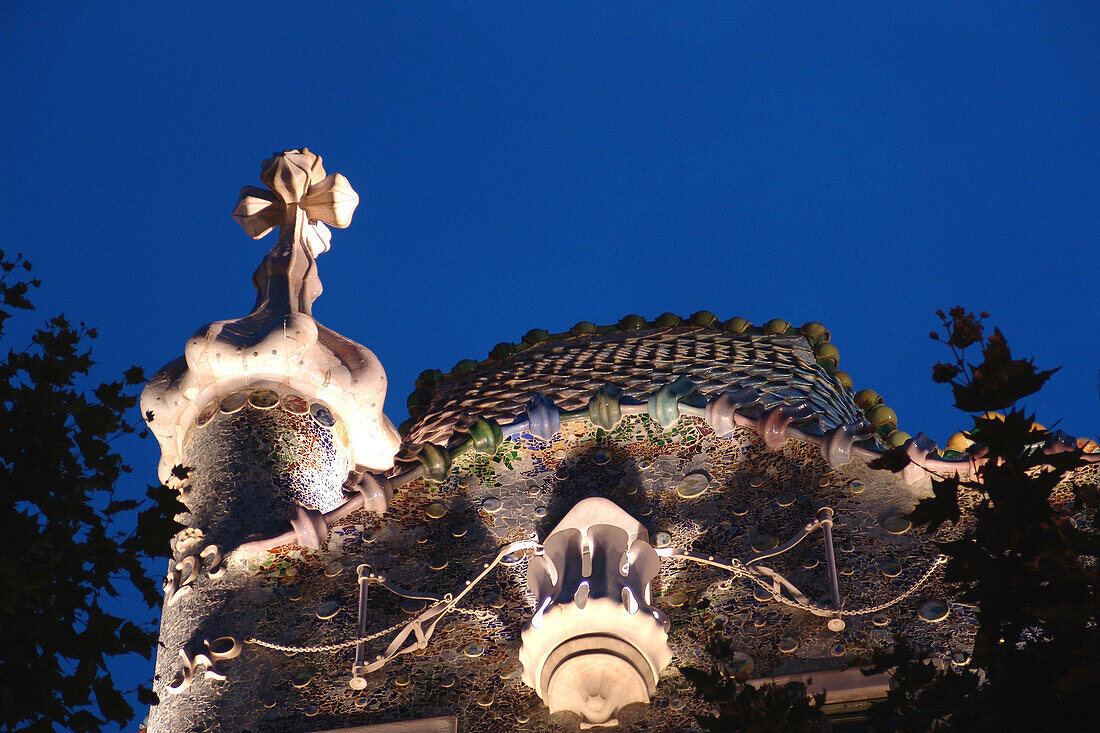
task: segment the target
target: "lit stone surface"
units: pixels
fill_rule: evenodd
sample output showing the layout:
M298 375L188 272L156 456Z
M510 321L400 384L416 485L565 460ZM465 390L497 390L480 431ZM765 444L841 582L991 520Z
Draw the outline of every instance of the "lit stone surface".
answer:
M344 229L349 223L359 198L341 174L326 176L319 157L304 149L287 151L264 162L261 178L271 190L246 187L234 214L250 236L260 238L280 226L279 238L252 278L258 294L253 311L243 318L214 322L196 332L186 343L183 356L162 368L149 382L141 397L141 410L163 451L158 473L165 483L182 457L185 434L199 412L209 404L237 391L242 406L252 391L260 408L272 406L263 399L280 386L326 405L345 423L354 465L376 470L389 469L399 445L396 431L382 413L387 381L381 364L370 350L322 326L311 315L312 302L322 293L315 258L329 249L329 225Z
M362 467L387 470L399 445L380 410L385 375L370 352L324 331L308 313L319 290L314 258L329 245L320 210L338 226L349 218L345 184L300 154L243 196L236 215L251 235L281 223L288 232L260 267L258 306L246 318L212 324L189 341L185 357L162 370L146 394L167 467L185 457L193 475L178 483L188 503L167 575L151 730L312 732L369 726L444 720L470 731L576 731L580 725L617 724L620 731L689 730L711 707L675 668L689 665L737 678L821 680L845 674L845 659L890 643L897 632L950 665L965 665L978 618L972 608L952 601L937 574L917 593L895 601L931 566L943 541L959 535L953 524L929 535L896 521L930 490L926 477L871 471L865 461L875 443L849 391L815 359L824 350L775 319L766 334L733 320L730 331L707 314L650 328L643 319L626 319L614 332L581 324L566 338L533 331L524 346L504 344L487 363L466 362L409 403L418 413L393 470L363 474ZM843 618L832 616L828 557L821 531L790 544L825 505L831 507ZM744 562L775 550L763 587L706 563ZM884 691L859 678L843 691L844 703ZM387 660L354 677L351 673L361 623L364 661ZM790 606L793 587L823 616ZM462 599L442 618L434 599ZM345 504L344 484L360 490Z
M536 690L551 712L567 711L577 714L586 725L608 725L620 709L632 703L647 703L659 676L671 658L663 615L649 607L650 587L659 565L644 526L616 505L604 498L588 498L576 504L543 542L545 551L530 563L527 580L539 606L523 635L520 653L524 682Z

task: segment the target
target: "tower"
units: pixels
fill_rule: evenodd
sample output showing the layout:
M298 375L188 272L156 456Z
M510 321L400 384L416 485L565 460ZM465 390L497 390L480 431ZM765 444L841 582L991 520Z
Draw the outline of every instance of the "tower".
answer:
M206 697L186 694L197 678L224 681L221 666L241 653L240 637L233 632L247 617L237 601L252 591L245 565L228 560L232 553L246 553L248 537L277 535L289 524L297 544L318 548L327 533L324 516L344 503L345 491L364 472L391 468L398 445L397 433L381 411L386 391L386 374L370 350L322 326L311 315L311 305L322 292L315 259L329 248L329 226L345 228L359 200L345 176L325 174L321 158L304 149L287 151L263 162L261 178L268 188L244 187L234 216L250 236L259 239L278 226L279 237L252 277L258 295L252 312L242 318L212 323L192 334L181 357L160 370L142 393L141 408L161 447L160 480L178 488L188 511L179 518L186 526L173 540L173 556L166 581L157 674L166 694L150 719L152 728L176 729L207 716L243 715L233 701L216 692ZM384 497L366 494L368 504L384 504Z

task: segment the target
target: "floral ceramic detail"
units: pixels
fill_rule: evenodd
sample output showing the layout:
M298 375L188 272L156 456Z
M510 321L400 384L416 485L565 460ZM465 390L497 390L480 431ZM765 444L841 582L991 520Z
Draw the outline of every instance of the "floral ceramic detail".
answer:
M300 396L293 394L287 394L282 397L280 401L281 408L289 412L295 414L305 414L309 412L309 402Z
M248 398L247 393L241 392L235 392L223 398L220 403L220 411L226 414L232 414L242 409L247 404Z
M258 409L269 409L279 403L279 396L275 391L268 389L258 389L250 393L249 398L249 404Z
M323 427L330 428L335 424L335 419L328 408L318 403L312 403L309 408L310 414L317 423Z

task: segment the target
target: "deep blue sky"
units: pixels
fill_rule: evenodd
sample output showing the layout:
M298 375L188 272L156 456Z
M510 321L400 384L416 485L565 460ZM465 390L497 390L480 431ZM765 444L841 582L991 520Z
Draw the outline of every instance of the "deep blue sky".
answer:
M989 311L1017 353L1063 369L1028 407L1075 435L1100 433L1097 385L1100 228L1100 5L1050 1L999 6L981 3L537 3L521 4L331 3L62 5L22 2L9 10L0 33L0 129L9 151L0 194L7 227L0 248L27 253L45 285L36 297L41 319L60 310L97 327L103 378L136 362L151 372L180 353L186 336L205 322L244 314L253 302L250 274L273 241L252 242L229 216L241 185L258 185L259 162L279 148L308 146L350 179L362 198L354 221L319 261L325 292L314 308L319 320L375 350L391 379L386 413L399 424L414 377L426 367L447 368L537 326L560 332L581 319L610 324L624 315L711 310L723 318L818 320L827 325L856 384L882 393L908 432L926 431L942 443L969 422L950 406L950 390L930 384L930 366L946 353L927 337L938 308L960 304ZM126 446L136 485L155 478L156 448Z

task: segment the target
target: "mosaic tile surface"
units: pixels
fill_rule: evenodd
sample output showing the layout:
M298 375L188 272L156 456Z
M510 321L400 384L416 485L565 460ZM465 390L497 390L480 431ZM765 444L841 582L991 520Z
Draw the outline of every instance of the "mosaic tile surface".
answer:
M280 395L270 390L234 393L201 410L185 441L185 464L192 467L191 486L187 500L197 526L210 535L224 535L217 542L231 548L248 533L277 534L295 514L299 505L320 511L332 510L344 500L342 485L349 471L346 431L326 407L293 394Z
M300 505L320 510L331 509L344 500L342 485L349 468L346 432L325 407L292 394L279 394L268 389L233 393L201 410L185 439L185 462L191 469L182 494L189 511L176 517L185 526L173 540L173 558L169 563L155 680L163 702L153 708L150 730L218 729L219 724L210 722L233 712L247 716L217 679L209 679L209 669L199 664L194 683L216 685L201 696L190 694L190 687L178 696L165 692L167 686L184 684L186 664L181 651L193 660L210 651L203 642L230 636L239 638L239 629L260 623L264 617L263 606L274 597L269 587L254 582L252 574L227 558L232 549L251 536L282 533ZM277 566L293 574L297 568ZM215 665L233 665L232 660Z
M415 481L399 487L385 516L359 510L338 523L320 552L287 546L261 557L233 561L220 589L211 584L205 603L226 603L219 632L297 646L333 644L356 637L358 591L355 568L365 562L401 587L440 595L458 590L507 542L546 534L577 500L594 495L610 498L647 526L653 544L677 546L724 558L750 558L753 546L766 547L794 536L825 502L836 510L836 541L842 593L847 610L874 605L897 596L928 567L936 553L933 537L915 534L891 520L914 504L917 495L891 474L870 471L859 462L831 470L815 447L789 440L779 451L767 450L756 433L739 428L729 437L717 437L701 418L684 417L667 433L645 415L626 418L609 432L584 420L566 423L549 442L526 433L504 442L494 455L462 454L442 483ZM449 615L424 650L397 659L367 677L365 690L348 687L353 649L290 655L248 644L239 658L226 663L227 680L197 680L187 716L205 730L219 729L216 717L251 711L252 730L305 731L446 714L458 715L460 731L576 730L576 723L566 712L551 717L535 693L520 682L519 637L534 608L525 586L527 557L521 552L491 573L470 595L463 612ZM973 610L948 602L944 621L923 622L917 613L926 601L947 598L935 582L883 613L850 618L843 632L828 631L823 618L769 600L751 585L717 569L665 560L654 586L654 604L671 616L670 642L675 654L649 706L630 706L619 715L620 730L690 730L706 707L678 671L678 667L736 663L760 676L836 668L903 629L918 643L948 660L966 648L975 627ZM815 601L826 596L825 554L819 532L770 564ZM383 630L411 617L424 607L372 585L368 592L367 630ZM381 653L389 636L371 642L370 651ZM220 703L206 702L213 690Z
M447 445L455 431L470 416L480 416L506 423L523 413L525 402L537 393L551 395L560 409L569 411L584 408L594 391L606 384L618 385L628 396L644 399L682 375L691 379L708 398L724 391L752 387L763 394L765 408L805 401L818 413L827 427L859 422L863 415L854 406L848 393L817 362L806 338L798 335L737 334L700 328L680 327L662 329L587 335L533 346L495 365L483 366L470 375L435 384L426 414L414 422L407 440Z

